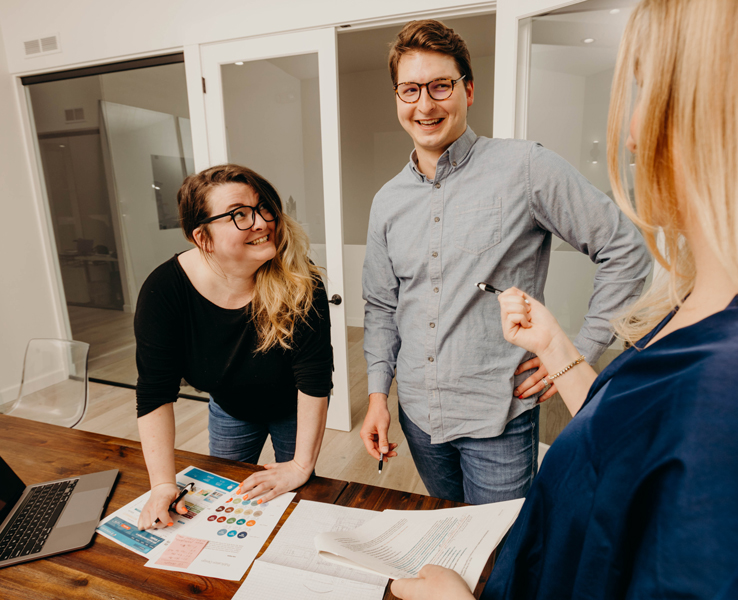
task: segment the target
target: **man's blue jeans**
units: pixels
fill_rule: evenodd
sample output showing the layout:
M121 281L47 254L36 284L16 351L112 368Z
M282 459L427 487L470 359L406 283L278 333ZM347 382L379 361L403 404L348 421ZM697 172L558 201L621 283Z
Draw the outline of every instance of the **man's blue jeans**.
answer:
M248 422L237 419L228 414L211 398L209 404L209 455L253 464L257 464L258 459L268 435L271 435L272 442L274 449L276 462L287 462L293 459L295 451L297 427L297 413L281 420L265 422Z
M539 406L525 412L509 422L501 435L493 438L477 439L466 437L439 444L431 444L429 435L416 426L399 406L399 419L417 469L430 496L472 504L482 504L524 497L529 489L538 467L538 440Z

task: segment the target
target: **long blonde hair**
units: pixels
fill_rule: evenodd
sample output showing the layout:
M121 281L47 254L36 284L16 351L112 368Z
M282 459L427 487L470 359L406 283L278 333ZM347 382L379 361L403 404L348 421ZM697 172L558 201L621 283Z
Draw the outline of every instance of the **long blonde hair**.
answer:
M278 345L285 349L291 348L296 326L305 321L313 303L314 287L320 279L320 270L309 260L309 239L299 223L283 212L281 200L275 188L264 178L250 169L233 163L212 167L186 178L178 192L178 201L181 225L186 238L198 247L207 259L207 247L213 243L209 225L199 223L209 216L208 196L212 188L229 183L240 183L251 187L262 202L266 202L275 216L276 256L260 267L255 274L255 289L250 305L259 340L256 352L264 352ZM202 233L200 243L195 239L194 232L199 227Z
M694 260L682 233L685 219L696 219L707 240L734 283L738 284L738 2L734 0L643 0L631 15L621 43L613 83L608 124L608 170L617 204L641 229L650 251L665 271L629 309L613 321L616 333L631 344L643 337L693 290L696 275ZM629 197L627 178L629 159L623 143L631 116L631 101L634 75L639 88L638 107L640 122L637 144L635 175L635 200Z

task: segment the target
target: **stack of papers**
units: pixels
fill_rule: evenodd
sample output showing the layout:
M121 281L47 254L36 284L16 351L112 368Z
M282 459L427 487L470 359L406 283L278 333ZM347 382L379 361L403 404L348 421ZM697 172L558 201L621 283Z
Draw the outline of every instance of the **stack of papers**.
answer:
M460 574L473 592L489 557L514 522L523 504L523 498L499 503L446 509L421 511L407 511L387 510L355 530L347 533L322 533L316 537L315 544L321 557L336 564L395 579L416 577L421 568L428 563L452 569Z
M253 565L245 581L232 600L249 600L256 597L265 598L288 598L292 600L382 600L388 579L375 574L369 574L329 562L319 556L314 544L315 536L322 532L348 533L378 515L375 511L352 508L301 500L263 554Z

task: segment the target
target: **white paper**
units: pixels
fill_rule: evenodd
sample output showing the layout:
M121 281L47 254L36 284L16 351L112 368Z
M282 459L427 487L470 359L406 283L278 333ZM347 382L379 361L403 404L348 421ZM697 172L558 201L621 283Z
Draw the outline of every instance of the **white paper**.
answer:
M475 506L423 511L405 511L387 510L350 533L322 533L316 537L315 543L321 557L340 565L372 573L379 573L393 579L415 577L424 565L433 564L449 568L460 574L472 591L475 587L490 555L517 517L524 500L518 500Z
M202 515L238 486L238 482L223 478L191 466L176 474L177 484L181 487L189 483L194 483L194 489L185 496L184 500L189 511L187 515L178 515L173 526L155 530L139 531L137 525L140 514L150 495L150 491L131 502L104 519L97 528L97 532L126 548L140 555L148 557L159 554L163 545L173 540L177 534L188 535L191 530L191 525L205 519Z
M275 599L304 600L382 600L386 585L373 585L311 572L306 572L276 564L264 562L260 559L255 561L244 583L233 598L233 600L249 600L254 597Z
M189 537L209 542L186 569L157 564L157 560L174 540L167 540L158 552L152 554L145 566L159 569L185 572L205 576L237 581L241 579L278 523L282 515L296 494L291 492L261 504L247 500L241 496L230 494L224 497L203 516L193 527L181 532Z
M299 503L262 556L254 564L244 583L235 596L234 600L251 598L256 593L261 593L261 597L298 599L351 600L379 600L383 597L388 578L375 574L367 574L326 561L318 555L314 541L316 535L322 532L345 532L353 530L377 515L375 511L351 508L302 500Z
M155 530L139 531L137 527L138 518L149 497L149 492L120 509L102 521L97 530L100 534L149 559L147 567L188 573L237 581L241 579L294 497L295 493L287 493L269 501L260 503L234 494L239 483L193 467L189 467L176 475L179 486L194 482L195 488L184 497L189 514L177 516L173 526Z

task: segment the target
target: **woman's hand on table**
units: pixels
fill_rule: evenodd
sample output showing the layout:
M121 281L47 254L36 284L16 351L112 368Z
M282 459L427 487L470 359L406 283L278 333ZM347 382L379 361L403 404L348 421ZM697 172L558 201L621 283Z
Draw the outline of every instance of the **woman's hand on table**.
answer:
M292 491L307 482L312 473L312 468L303 467L294 460L286 462L266 464L263 471L252 474L241 483L236 491L237 494L245 494L245 498L254 499L258 498L262 502L266 502L286 492Z
M175 483L162 483L154 486L151 490L151 494L139 517L138 524L139 530L149 529L153 528L158 529L173 525L172 518L168 509L171 504L177 497L180 491L178 487ZM180 514L186 514L188 510L185 505L184 498L176 505L176 511Z
M473 600L474 598L466 583L460 575L454 571L446 568L434 565L426 565L420 571L417 578L411 579L397 579L391 585L391 591L394 595L403 600Z

